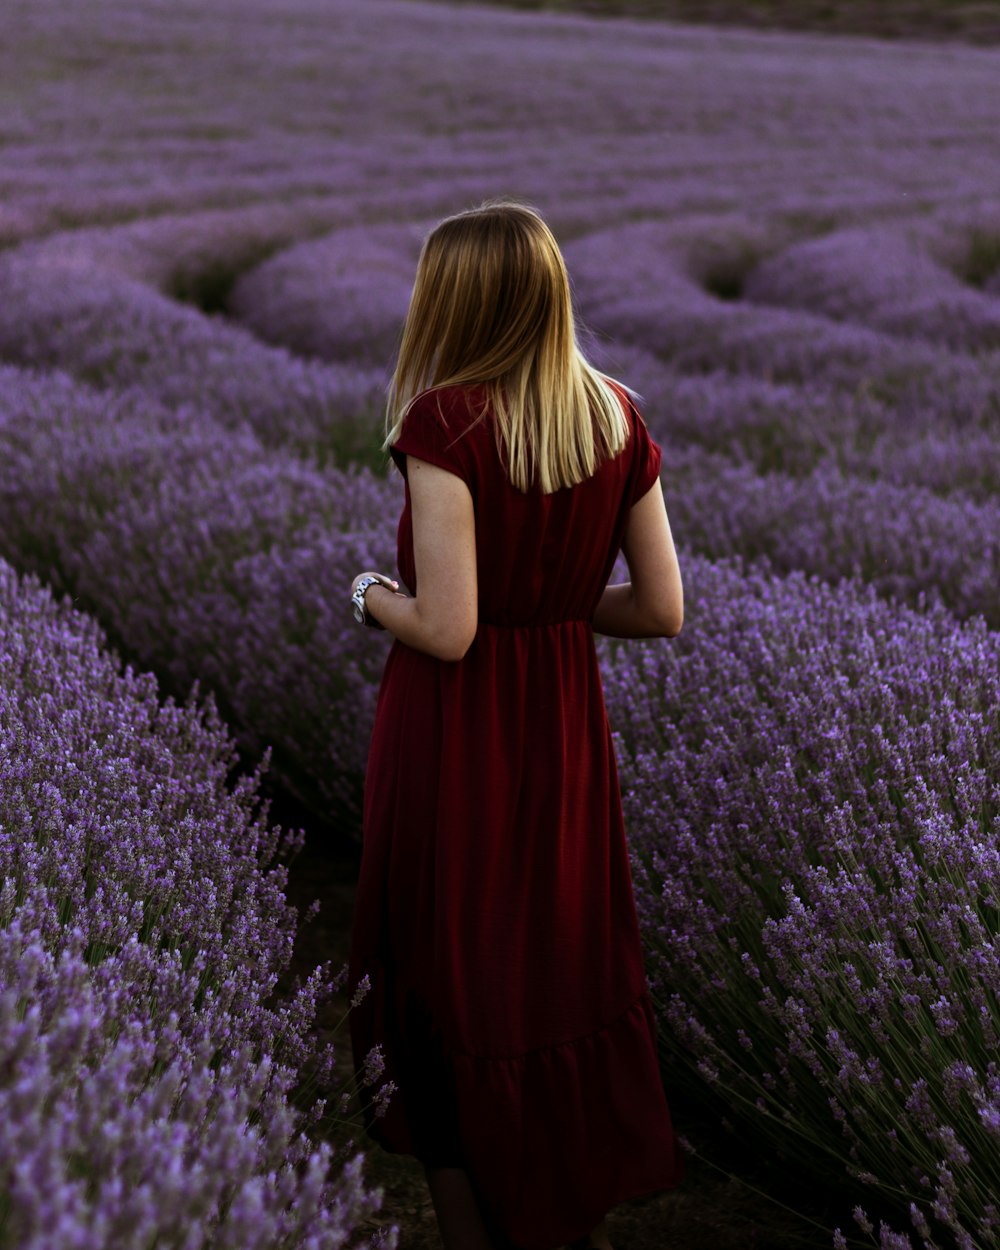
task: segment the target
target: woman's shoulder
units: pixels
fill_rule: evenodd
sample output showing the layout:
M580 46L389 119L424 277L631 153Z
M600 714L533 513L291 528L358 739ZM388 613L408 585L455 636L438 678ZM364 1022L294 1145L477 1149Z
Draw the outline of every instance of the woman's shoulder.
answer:
M485 387L480 385L450 385L430 388L418 394L411 402L407 409L403 424L403 430L425 429L429 427L455 437L470 431L481 423L481 419L488 410L489 398Z
M484 448L475 426L482 424L475 419L482 411L482 404L477 402L475 392L477 388L453 386L431 387L415 396L408 405L399 434L389 449L393 459L406 476L405 456L410 455L433 463L457 473L470 483L479 476L484 456Z

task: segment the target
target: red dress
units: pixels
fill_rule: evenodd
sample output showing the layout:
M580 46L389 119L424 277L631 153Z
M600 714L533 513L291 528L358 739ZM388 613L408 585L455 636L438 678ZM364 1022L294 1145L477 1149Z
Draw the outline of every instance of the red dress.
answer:
M388 1077L398 1085L383 1119L365 1118L368 1134L388 1151L412 1154L426 1164L464 1166L494 1227L524 1250L547 1250L586 1234L611 1207L632 1197L677 1185L683 1172L661 1080L625 839L616 766L590 621L620 549L630 508L657 480L661 452L629 403L632 434L626 448L583 483L545 495L536 487L524 495L510 484L496 446L491 415L474 425L481 392L465 387L428 392L411 407L392 453L405 478L407 454L445 468L467 482L475 507L479 618L475 639L462 661L444 662L395 640L387 658L378 699L366 777L363 851L355 907L348 989L368 973L373 989L349 1015L355 1066L359 1072L370 1046L382 1042ZM398 569L406 588L416 593L409 486L398 530Z

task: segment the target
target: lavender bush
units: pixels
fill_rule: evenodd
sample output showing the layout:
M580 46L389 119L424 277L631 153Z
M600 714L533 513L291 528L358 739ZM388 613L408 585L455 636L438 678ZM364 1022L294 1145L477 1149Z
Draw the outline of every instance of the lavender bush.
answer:
M1000 363L995 353L956 354L926 341L904 339L869 326L838 321L811 311L777 308L719 296L712 288L741 291L743 277L759 263L764 250L779 244L747 236L741 222L695 221L676 224L653 219L593 232L567 246L567 261L573 268L582 313L597 328L662 357L684 372L722 370L777 381L868 393L902 408L934 402L935 393L947 393L952 423L996 429ZM695 244L713 228L717 237L707 254ZM632 268L628 283L621 280L619 262L626 255ZM724 229L729 235L727 250L718 237Z
M134 393L110 400L63 377L41 377L10 368L0 373L5 399L0 408L0 552L51 580L100 617L115 640L180 694L197 678L214 691L243 748L252 758L273 745L276 776L330 821L357 822L367 742L387 636L356 628L346 598L352 577L361 566L390 567L393 561L391 521L399 505L397 486L362 470L321 472L288 453L266 449L247 428L234 433L207 423L196 410L171 411Z
M310 1064L329 1075L333 1052L317 1052L312 1030L316 1006L330 988L328 967L318 968L286 1001L273 1003L273 992L291 954L297 916L284 897L287 858L302 838L266 824L266 808L254 813L262 767L227 790L233 745L209 698L201 705L196 687L183 707L158 700L155 678L125 670L104 650L101 630L31 579L19 584L10 566L0 560L0 1124L0 1245L26 1250L56 1245L109 1248L151 1244L180 1247L344 1246L382 1198L363 1186L360 1155L341 1160L307 1134L324 1104L304 1116L290 1100L299 1075ZM395 1245L395 1229L363 1244Z
M751 302L819 311L835 320L859 321L899 337L924 339L963 351L1000 346L1000 300L967 284L895 228L854 228L795 245L765 260L748 274L742 293Z
M347 228L319 240L310 240L285 250L240 277L226 301L227 311L266 341L281 344L298 353L356 364L363 362L388 374L388 365L394 355L407 308L422 239L434 222L401 228L398 224Z
M1000 488L1000 439L991 428L972 428L953 424L948 391L929 396L926 403L898 407L877 398L865 387L850 394L813 384L780 383L717 371L695 375L685 374L641 350L597 341L595 346L608 368L642 393L646 421L667 446L690 443L727 456L764 475L773 471L801 478L821 466L838 467L849 476L928 488L941 495L959 491L983 503L995 498Z
M110 401L63 378L41 378L12 368L3 374L7 399L0 411L2 550L72 594L99 616L118 642L182 693L196 677L213 689L243 748L252 756L273 745L276 776L326 819L352 824L360 812L365 750L385 647L384 635L357 630L342 600L353 573L362 566L393 567L392 523L399 507L398 485L363 472L319 472L293 456L264 449L252 432L215 429L189 408L173 413L134 392ZM779 568L865 576L887 594L914 600L939 595L960 615L981 612L997 620L997 506L857 480L823 467L802 480L780 475L758 476L751 467L710 453L668 447L668 495L676 529L687 545L717 556L734 551L768 558Z
M0 258L0 353L9 360L37 368L60 368L89 384L112 390L135 388L171 407L196 406L218 424L234 430L247 423L265 442L286 445L323 462L376 453L374 430L384 401L381 381L372 371L355 367L307 364L280 348L265 346L236 327L206 317L163 296L151 286L118 272L107 256L109 241L105 236L84 240L58 236L39 245L26 245ZM134 263L135 241L127 236L122 268ZM99 259L94 259L84 241L95 249Z
M617 744L651 984L666 1024L663 1045L717 1090L747 1131L828 1171L832 1161L906 1218L913 1202L915 1233L936 1244L990 1245L995 1237L1000 1086L995 1072L1000 974L994 948L1000 905L1000 642L980 621L960 628L941 611L913 614L847 582L835 589L797 574L784 579L691 558L685 562L691 613L676 646L605 647L605 689Z
M672 526L687 547L718 558L737 552L750 559L765 558L779 571L803 570L834 580L848 575L863 578L885 595L915 603L941 601L961 617L980 614L995 628L1000 624L1000 505L994 497L980 504L957 492L943 497L930 490L849 476L828 462L799 478L777 473L759 475L751 466L699 448L678 447L669 453L666 493Z

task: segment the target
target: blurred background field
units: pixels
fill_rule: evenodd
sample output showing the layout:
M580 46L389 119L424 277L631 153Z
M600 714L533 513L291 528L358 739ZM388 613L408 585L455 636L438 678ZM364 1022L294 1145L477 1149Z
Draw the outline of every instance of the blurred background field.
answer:
M367 739L387 640L355 626L343 602L355 571L392 567L401 488L378 451L384 390L423 232L440 216L501 193L535 202L563 243L589 353L634 388L664 455L663 484L688 583L688 620L677 642L600 647L668 1091L696 1155L686 1190L622 1208L610 1225L624 1247L832 1246L835 1227L859 1244L995 1246L1000 1089L992 1064L1000 1021L1000 795L1000 164L1000 51L986 45L993 7L937 5L912 42L849 36L846 13L909 22L913 6L831 4L815 30L750 29L761 10L700 7L691 24L555 12L405 0L94 1L86 6L9 0L0 17L0 551L8 565L0 739L8 828L38 855L0 838L0 921L14 969L35 923L52 960L63 942L91 978L125 932L85 894L99 881L148 908L157 855L192 853L138 817L185 759L211 839L202 953L192 912L159 902L165 943L187 943L189 970L211 950L237 960L232 874L268 900L257 919L287 933L264 838L223 794L214 740L181 716L172 747L128 733L139 713L90 659L78 673L22 578L33 574L76 606L130 665L154 673L161 697L210 693L239 751L230 782L267 756L272 818L307 831L287 889L300 909L320 897L320 917L257 957L258 986L242 986L238 1030L271 1029L267 993L345 955ZM367 1171L387 1188L381 1212L346 1171L344 1216L365 1238L398 1223L403 1250L436 1244L422 1182L408 1163L372 1152ZM277 1125L322 1062L349 1067L343 1041L322 1060L345 1001L313 986L284 1041L296 1070L265 1093ZM118 1200L79 1175L79 1159L37 1135L65 1219L86 1223ZM180 996L188 1032L167 1064L191 1078L194 1040L221 1028L196 978ZM0 1247L24 1207L0 1146ZM55 1103L70 1122L96 1049ZM78 950L65 922L75 890L92 935ZM88 782L88 725L115 749ZM128 869L95 832L104 820L137 856ZM53 868L42 851L69 828L75 850ZM315 1134L342 1143L355 1130L324 1113ZM752 1195L729 1171L804 1214L804 1220ZM937 41L938 25L960 11L965 38ZM0 1054L15 1054L16 1024L0 1018ZM154 1007L136 1008L135 1029L165 1028ZM314 992L320 1041L304 1043ZM42 1106L52 1073L31 1076ZM224 1182L198 1199L226 1202Z
M490 0L514 9L581 13L601 17L633 17L714 25L730 24L749 28L799 30L924 40L956 39L965 42L996 44L1000 39L1000 7L995 0ZM464 3L470 0L447 0L452 3Z

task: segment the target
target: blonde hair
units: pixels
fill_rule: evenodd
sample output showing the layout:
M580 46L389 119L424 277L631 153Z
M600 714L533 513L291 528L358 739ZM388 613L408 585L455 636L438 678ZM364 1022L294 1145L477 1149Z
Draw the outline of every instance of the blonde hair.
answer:
M508 200L491 200L471 210L446 218L427 236L422 249L386 407L384 451L399 437L408 408L419 394L447 386L485 386L487 405L496 417L498 449L502 444L510 480L522 493L537 483L545 494L591 477L601 461L622 451L628 440L631 425L611 380L588 363L578 346L568 274L553 233L532 206Z

